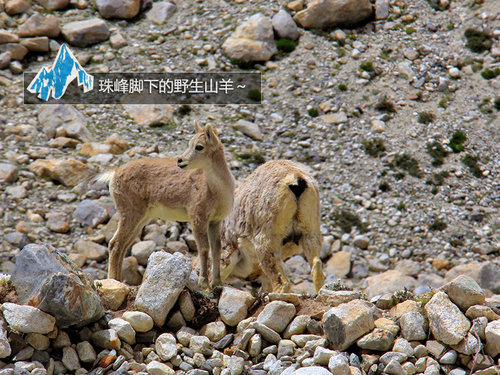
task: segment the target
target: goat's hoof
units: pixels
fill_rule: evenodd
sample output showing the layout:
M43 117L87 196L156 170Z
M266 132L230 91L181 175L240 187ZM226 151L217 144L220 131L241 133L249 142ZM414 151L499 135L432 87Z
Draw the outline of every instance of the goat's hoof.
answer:
M200 276L198 280L198 284L202 290L207 290L209 289L209 285L207 279L204 277Z

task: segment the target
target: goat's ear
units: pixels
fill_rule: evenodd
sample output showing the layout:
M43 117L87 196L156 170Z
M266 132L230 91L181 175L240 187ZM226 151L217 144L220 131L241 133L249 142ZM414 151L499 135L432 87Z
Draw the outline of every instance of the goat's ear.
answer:
M215 129L209 124L207 124L204 131L205 132L205 136L208 142L214 142L217 137L216 133L217 134Z
M194 121L194 128L196 133L202 133L203 131L203 130L199 125L197 121Z

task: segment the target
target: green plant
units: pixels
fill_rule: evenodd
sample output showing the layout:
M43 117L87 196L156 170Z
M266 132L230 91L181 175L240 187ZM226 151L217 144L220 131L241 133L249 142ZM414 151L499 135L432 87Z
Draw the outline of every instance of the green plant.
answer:
M389 59L390 55L393 51L391 48L382 48L380 55L379 54L380 58L381 58L385 60Z
M330 282L324 285L324 288L331 291L347 291L352 290L352 289L346 286L339 280L331 282Z
M360 69L363 71L370 72L368 73L374 72L374 66L372 62L370 61L363 61L360 65Z
M481 76L485 79L488 80L496 78L499 74L500 76L500 68L496 68L493 70L486 68L481 72Z
M276 46L278 50L279 51L285 53L289 53L295 50L297 44L296 41L289 39L283 38L279 38L281 39L276 40Z
M339 84L338 87L339 90L342 91L347 91L348 88L346 84Z
M386 181L384 181L379 184L379 188L382 192L386 192L391 191L391 188L388 182Z
M472 174L476 177L479 178L483 177L483 175L478 163L479 158L470 154L466 154L461 160L463 164L467 166Z
M437 167L442 165L444 161L444 159L447 155L446 149L437 141L434 141L430 143L427 143L427 151L433 160L431 164L433 165L431 166Z
M235 153L235 157L237 160L244 161L248 163L255 164L259 165L265 163L265 158L262 152L254 149L245 149L245 150L239 153Z
M447 177L449 177L449 172L447 171L440 171L442 172L434 173L433 173L431 177L427 179L426 184L430 185L439 186L443 185L444 182Z
M489 98L483 98L483 99L479 105L478 106L480 111L484 114L489 114L493 113L493 108L491 105L491 99Z
M400 211L404 211L406 210L406 206L404 202L400 202L396 207L396 209Z
M455 154L463 151L465 147L464 148L464 143L467 139L467 138L466 134L462 131L458 131L454 132L450 140L449 141L449 146Z
M435 117L435 116L433 113L425 111L423 111L418 113L418 122L424 124L428 124L434 121Z
M254 101L259 102L261 101L263 96L260 90L258 89L251 89L250 91L249 89L248 96L249 98Z
M410 35L414 33L417 30L413 27L407 27L405 31L406 31L406 34Z
M190 114L192 110L192 109L190 105L184 104L179 107L176 112L178 116L182 118Z
M382 112L391 113L395 113L396 111L395 104L391 101L385 96L375 105L375 109Z
M447 30L452 31L450 30L454 30L455 26L454 26L453 22L451 22L447 24Z
M413 300L415 299L415 295L410 291L406 289L406 287L402 290L396 291L393 295L393 299L396 305L403 302L407 300Z
M500 97L496 97L494 101L494 106L497 111L500 111Z
M418 161L410 155L406 153L402 154L396 155L393 161L390 165L397 168L408 172L412 176L421 178L422 174L420 170Z
M237 65L240 69L247 70L252 69L255 63L256 62L249 62L233 58L230 58L230 63L234 65Z
M313 117L317 117L319 115L319 111L318 108L314 107L313 107L309 109L308 108L308 112L309 116Z
M439 219L434 219L432 223L429 225L429 229L433 231L441 231L445 229L446 229L447 225L445 222Z
M360 216L355 213L351 212L347 210L342 210L339 212L335 212L334 219L337 225L346 233L350 233L353 227L357 227L361 233L365 233L367 230L367 225L361 221Z
M382 153L386 151L383 141L381 138L373 138L370 140L365 139L362 143L363 145L362 147L367 154L373 157L377 157Z
M480 53L486 51L490 49L493 43L491 35L483 31L478 30L469 28L463 33L467 40L466 46L473 52Z

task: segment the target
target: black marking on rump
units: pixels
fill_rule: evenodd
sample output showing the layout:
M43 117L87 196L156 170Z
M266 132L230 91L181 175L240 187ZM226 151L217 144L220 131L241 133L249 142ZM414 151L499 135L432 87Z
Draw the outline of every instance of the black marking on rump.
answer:
M289 185L290 190L292 191L296 198L297 199L300 197L307 187L307 183L303 178L299 177L298 176L296 184L293 184Z

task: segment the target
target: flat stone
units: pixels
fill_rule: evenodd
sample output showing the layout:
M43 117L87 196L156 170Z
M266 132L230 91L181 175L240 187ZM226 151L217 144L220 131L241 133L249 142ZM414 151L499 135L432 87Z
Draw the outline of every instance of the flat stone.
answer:
M288 326L283 333L283 338L287 339L291 338L293 335L302 334L306 331L308 323L311 321L311 317L307 315L298 315L300 316L296 316Z
M366 280L368 287L364 290L370 299L377 295L381 295L387 293L392 293L404 289L413 290L417 283L415 279L409 276L404 275L400 272L396 270L391 270L372 276L368 277Z
M257 321L267 326L272 329L278 333L283 332L295 315L296 311L295 306L292 304L281 301L273 301L266 305L262 311L257 318Z
M390 331L382 330L384 329L375 328L373 331L362 337L357 341L357 344L360 348L365 349L377 351L385 351L389 350L392 346L394 342L394 335Z
M155 127L164 125L175 124L174 113L174 108L170 105L149 105L145 104L143 105L124 105L125 111L138 125Z
M482 305L485 300L485 296L479 284L471 277L465 275L461 275L444 285L442 288L449 297L452 302L458 306L461 310L466 311L470 307L474 305Z
M110 33L106 22L97 18L81 21L76 21L65 24L62 28L61 32L64 38L72 45L79 47L84 47L104 41L109 39Z
M17 43L9 43L5 44L0 44L0 52L9 52L10 55L12 60L16 60L19 61L23 60L27 53L28 53L28 49L21 44Z
M337 278L342 279L346 277L349 273L351 269L351 253L346 251L339 251L334 253L326 263L324 270L327 275L332 274Z
M217 322L213 322L209 323L202 327L200 331L201 334L209 338L211 342L216 342L222 339L226 334L226 328L224 323L220 321L215 321Z
M87 165L73 158L67 159L51 159L47 160L39 159L34 162L29 166L29 170L33 172L40 177L46 177L59 182L68 187L74 186L87 178L89 173Z
M165 364L158 361L152 361L147 365L146 370L148 374L149 375L175 375L175 371Z
M75 371L81 367L80 365L79 358L74 348L70 347L64 347L62 350L63 353L62 360L61 360L64 366L70 371Z
M58 10L66 8L69 4L69 0L36 0L38 3L42 5L45 9L50 10Z
M249 327L255 329L260 335L261 333L262 338L272 344L278 344L281 339L280 335L276 332L270 328L263 324L259 322L252 322Z
M85 142L90 142L93 138L87 127L88 123L88 118L76 108L71 105L65 104L58 104L56 105L42 105L38 111L37 115L39 124L41 125L45 134L48 138L63 137L73 138Z
M158 24L162 24L166 23L169 18L176 12L176 4L168 1L161 1L159 2L154 2L151 10L146 13L147 18L154 23Z
M4 182L9 183L14 182L17 180L18 176L18 170L16 166L12 164L8 163L0 163L0 182Z
M52 38L54 38L58 36L60 32L59 22L58 18L52 15L44 16L38 13L35 13L24 22L18 29L17 33L19 37L27 37L46 36Z
M39 53L44 53L49 52L49 38L45 36L41 36L43 37L36 37L23 39L21 40L21 44L29 50L29 51Z
M15 34L7 30L1 29L0 30L0 44L11 43L16 43L20 41L19 37Z
M247 120L241 119L232 125L235 129L240 131L244 134L253 139L256 140L262 141L263 140L263 136L261 131L259 125L253 122Z
M55 325L56 319L52 316L35 307L23 305L19 305L7 302L1 305L0 308L6 321L11 329L24 333L35 333L46 334L52 331Z

